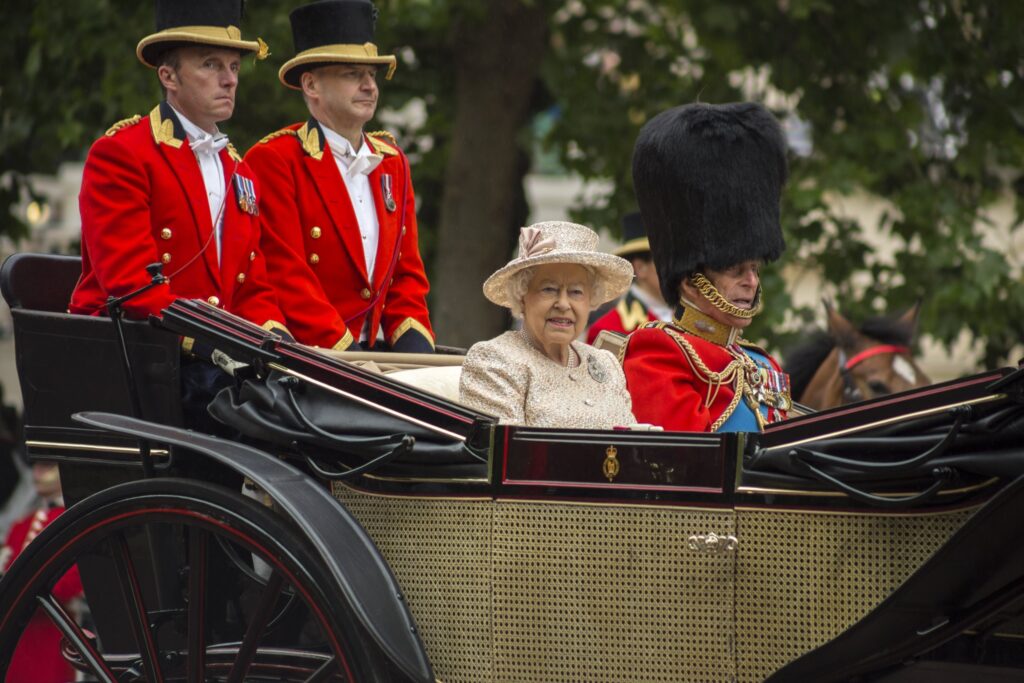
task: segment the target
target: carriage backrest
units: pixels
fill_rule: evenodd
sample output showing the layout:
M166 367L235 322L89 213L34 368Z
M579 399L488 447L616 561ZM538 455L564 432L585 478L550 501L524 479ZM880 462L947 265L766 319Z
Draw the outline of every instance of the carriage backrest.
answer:
M130 461L136 442L83 426L70 420L74 413L91 410L133 415L114 324L107 317L74 315L67 312L69 299L82 269L79 257L25 253L12 255L0 267L0 289L11 310L14 329L16 364L23 394L25 446L29 456L78 462L109 458L114 453ZM183 425L180 394L179 341L176 335L157 329L145 321L123 323L142 404L142 418L177 426ZM122 452L111 450L110 446L128 449Z
M5 260L0 270L0 291L11 309L23 309L54 312L66 312L71 294L81 274L81 261L79 257L61 255L26 253L17 253Z

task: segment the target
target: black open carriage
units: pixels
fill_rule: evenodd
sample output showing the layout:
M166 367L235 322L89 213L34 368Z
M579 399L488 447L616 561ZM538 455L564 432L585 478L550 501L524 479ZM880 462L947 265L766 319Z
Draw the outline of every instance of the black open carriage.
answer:
M647 681L1016 680L1024 670L1024 546L1019 530L1024 508L1024 371L1005 369L784 422L759 435L557 430L506 427L451 400L321 352L291 344L200 302L176 302L156 323L123 324L139 405L121 373L122 352L111 320L64 314L78 259L25 255L6 261L0 279L13 313L29 456L59 461L69 509L31 544L0 583L0 676L27 620L39 609L65 634L64 655L91 681ZM190 336L218 350L218 361L235 373L235 385L220 394L209 410L241 437L224 439L182 428L179 335ZM85 587L85 603L72 610L53 597L54 584L75 565Z

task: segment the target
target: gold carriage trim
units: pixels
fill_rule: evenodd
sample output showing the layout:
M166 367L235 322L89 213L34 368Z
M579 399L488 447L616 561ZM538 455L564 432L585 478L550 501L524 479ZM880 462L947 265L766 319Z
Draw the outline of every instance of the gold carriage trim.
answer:
M409 317L404 320L396 329L391 338L390 343L393 347L403 335L410 330L414 330L423 336L434 349L435 346L433 337L425 326L413 318Z
M105 133L105 136L112 136L124 129L133 125L142 119L141 115L136 114L136 115L123 119L110 126Z

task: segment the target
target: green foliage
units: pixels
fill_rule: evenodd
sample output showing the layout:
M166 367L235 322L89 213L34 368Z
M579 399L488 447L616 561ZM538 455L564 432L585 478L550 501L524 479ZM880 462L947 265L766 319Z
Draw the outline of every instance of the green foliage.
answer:
M614 227L633 203L630 170L632 143L642 123L660 110L692 101L722 102L750 98L762 99L784 117L789 106L809 127L814 151L807 157L791 156L791 179L782 209L789 250L779 265L820 271L843 310L856 319L925 302L919 329L950 345L965 328L982 345L984 365L1001 364L1024 336L1023 254L1005 255L1006 246L985 238L985 211L997 200L1011 195L1018 231L1024 217L1021 166L1024 153L1024 64L1020 50L1024 5L988 0L953 2L858 0L836 3L808 0L751 0L714 2L613 3L594 0L555 26L555 49L544 76L563 114L548 141L561 151L564 166L589 178L608 177L616 182L613 193L593 206L578 207L578 217L592 224ZM750 331L779 347L796 338L779 327L789 303L782 280L769 272L764 282L769 306ZM874 194L894 205L875 225L862 225L837 213L826 199L859 191ZM870 229L892 238L896 253L875 253L864 237ZM764 80L744 90L741 73L765 75ZM588 67L600 50L621 59ZM813 311L796 310L797 319L811 319Z
M533 0L548 11L551 41L531 108L549 123L541 145L569 171L613 182L612 193L577 209L577 218L596 227L618 227L622 215L634 208L630 164L633 141L642 123L665 108L692 101L723 102L751 97L761 99L783 117L791 106L814 140L811 154L791 157L791 179L782 209L789 250L780 266L765 273L768 310L751 332L779 348L790 338L779 325L791 303L780 274L782 265L822 272L840 307L854 319L925 300L919 329L950 343L965 329L983 345L985 365L998 364L1024 336L1021 254L1006 253L1006 245L985 236L984 212L998 199L1011 195L1018 229L1024 217L1024 182L1019 174L1024 153L1024 68L1020 37L1024 4L999 0L849 0L840 4L818 0L664 0ZM115 0L37 0L31 3L5 3L0 12L0 165L10 179L0 187L0 233L17 236L24 230L6 210L16 198L25 173L53 173L61 161L83 159L92 140L117 119L148 111L160 97L155 74L134 60L135 44L152 29L152 4ZM452 58L467 48L454 42L455 28L486 20L486 5L478 0L379 0L378 45L401 58L395 79L382 85L383 108L400 109L416 98L426 103L426 122L415 131L400 121L374 122L370 126L393 129L414 161L424 248L430 261L449 152L459 142L459 123L454 117L457 80ZM235 118L224 126L241 152L269 131L307 116L300 96L277 82L277 68L293 54L288 12L301 1L251 0L242 29L247 37L261 36L271 45L271 59L254 66L246 59ZM838 213L829 199L858 192L873 194L892 204L875 225L864 225ZM896 245L894 253L875 253L866 235L879 231ZM810 320L814 311L797 310L796 320ZM485 149L477 173L487 173Z

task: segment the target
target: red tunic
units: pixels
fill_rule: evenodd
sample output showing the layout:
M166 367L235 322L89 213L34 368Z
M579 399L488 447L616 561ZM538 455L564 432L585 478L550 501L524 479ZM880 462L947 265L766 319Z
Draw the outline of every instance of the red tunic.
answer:
M7 671L5 683L61 683L74 680L74 671L60 655L61 634L45 614L37 611L22 634ZM33 512L14 524L9 531L2 554L8 558L0 567L3 573L43 529L65 510L61 506ZM53 591L54 598L64 604L81 594L82 586L77 567L73 567L56 584Z
M633 403L633 411L637 421L659 425L670 431L708 432L717 430L735 410L742 397L737 398L736 391L739 382L746 381L741 365L727 347L704 339L674 326L659 323L646 325L630 334L623 361L623 367ZM786 412L766 403L769 422L785 419ZM781 368L772 357L755 346L742 343L767 357L775 371L781 374ZM724 372L720 382L709 381L711 374Z
M614 308L607 312L593 323L588 330L586 339L588 344L592 344L601 331L608 330L623 335L627 335L641 325L647 322L655 322L659 320L646 308L641 300L633 295L631 291L627 291Z
M241 209L232 173L254 182L254 176L230 146L220 152L226 182L220 263L218 259L208 200L199 165L177 117L165 102L144 118L137 117L116 125L92 145L85 164L80 200L82 227L82 274L68 308L73 314L102 315L108 296L120 296L140 288L151 280L144 266L161 260L170 285L157 286L125 303L124 307L130 318L142 318L159 312L177 298L196 298L208 301L263 327L283 327L283 318L268 280L259 246L260 224L258 217ZM258 198L258 186L251 186Z
M248 151L246 158L265 189L260 211L264 222L263 247L272 281L280 284L277 295L290 330L300 343L343 349L358 340L366 318L370 315L370 331L383 327L384 338L393 349L403 351L432 351L434 338L425 301L429 287L419 250L413 189L406 156L381 134L367 135L367 142L384 160L369 175L380 230L374 273L367 273L359 226L347 190L318 122L314 118L270 134Z

